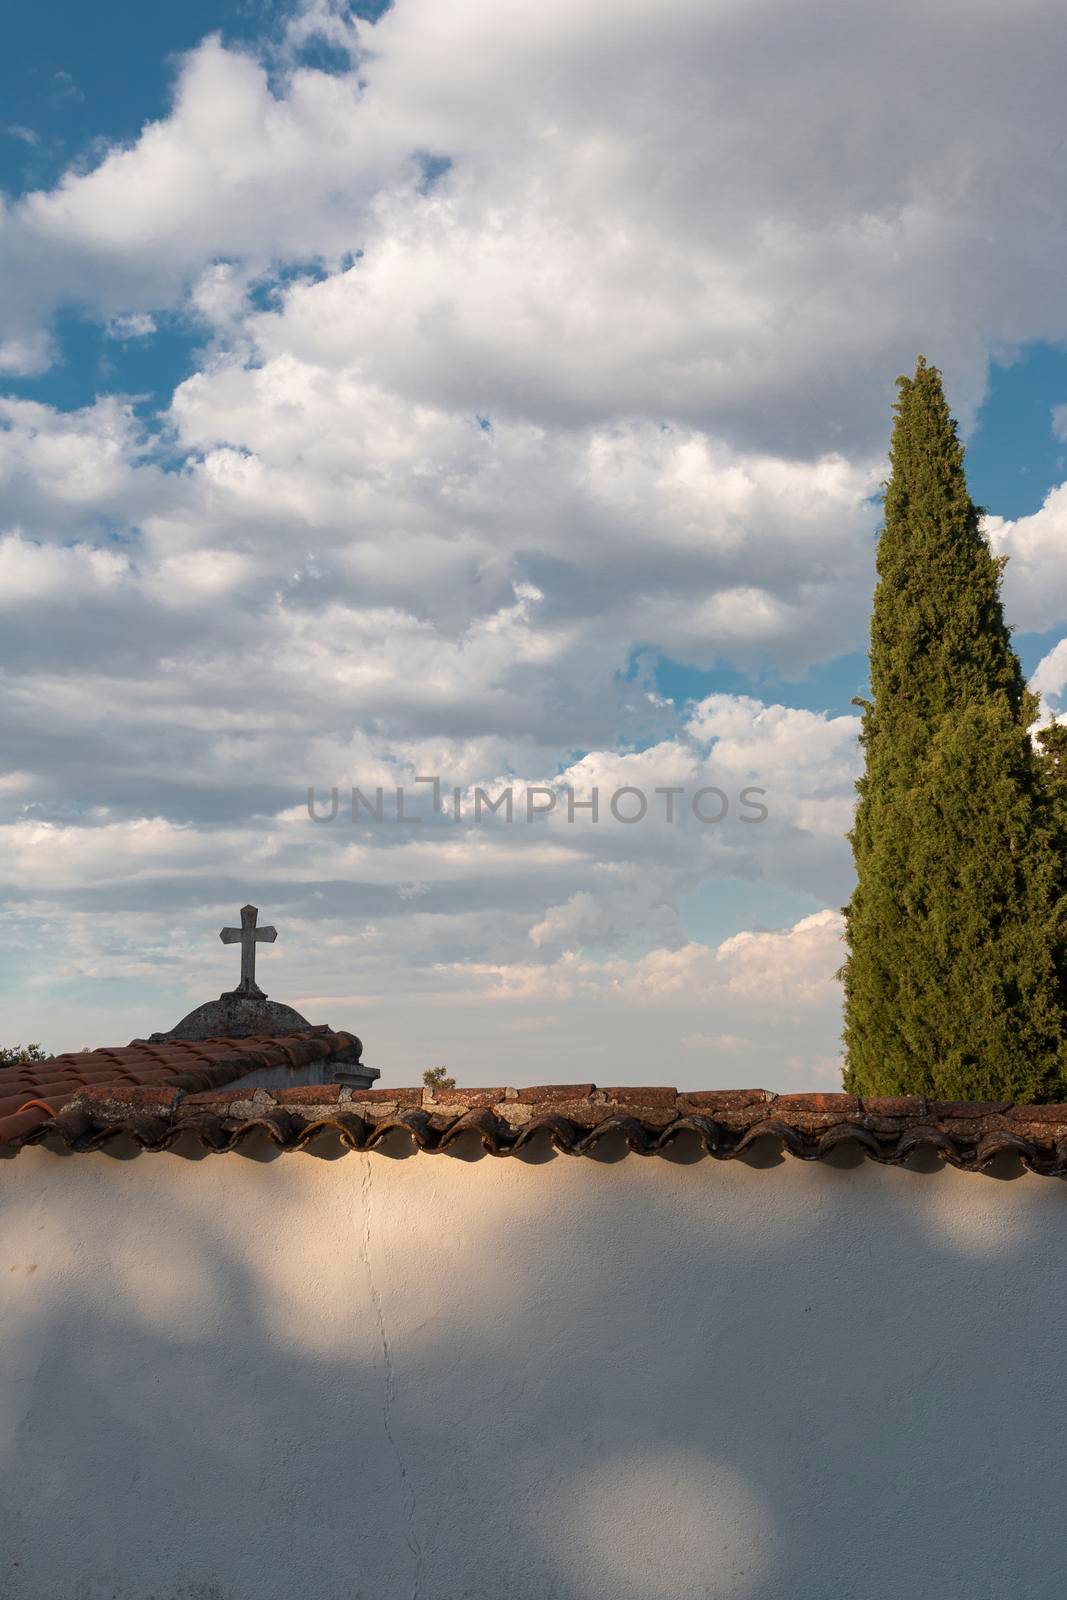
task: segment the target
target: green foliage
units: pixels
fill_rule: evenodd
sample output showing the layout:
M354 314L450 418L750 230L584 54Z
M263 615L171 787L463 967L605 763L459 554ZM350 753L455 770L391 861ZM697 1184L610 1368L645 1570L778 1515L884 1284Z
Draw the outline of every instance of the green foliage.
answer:
M447 1073L446 1067L442 1066L430 1067L424 1071L422 1080L424 1085L432 1090L443 1089L452 1089L456 1087L456 1079Z
M1042 782L1049 797L1053 823L1061 856L1067 860L1067 726L1054 723L1036 735L1041 752L1039 760Z
M844 975L848 1090L869 1095L911 1093L951 1099L1035 1101L1063 1097L1067 1062L1067 925L1062 843L1067 837L1067 752L1057 732L1043 754L1034 751L1026 730L1037 711L1011 644L1000 601L1001 561L990 553L965 484L963 454L937 372L920 359L913 379L900 378L871 628L871 703L865 703L861 739L866 761L851 838L859 882L846 912L848 951Z
M13 1065L23 1062L38 1062L50 1059L48 1052L44 1051L39 1043L31 1043L24 1046L18 1045L11 1047L0 1047L0 1067Z

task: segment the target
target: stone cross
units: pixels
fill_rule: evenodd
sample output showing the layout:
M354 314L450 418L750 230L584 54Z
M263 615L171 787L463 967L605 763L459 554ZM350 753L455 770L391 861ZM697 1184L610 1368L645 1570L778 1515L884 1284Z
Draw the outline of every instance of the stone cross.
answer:
M241 910L241 928L228 927L221 930L220 939L225 945L240 942L242 948L241 957L241 982L232 993L265 998L264 993L255 982L255 947L257 942L275 942L278 931L272 926L257 928L258 908L247 904Z

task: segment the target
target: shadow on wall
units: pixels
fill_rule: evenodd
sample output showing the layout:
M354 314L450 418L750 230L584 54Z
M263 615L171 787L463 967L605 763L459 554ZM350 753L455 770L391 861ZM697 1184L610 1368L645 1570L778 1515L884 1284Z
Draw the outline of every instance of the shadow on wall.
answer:
M3 1481L0 1582L2 1600L291 1600L682 1600L726 1596L779 1600L901 1596L1060 1595L1064 1462L1057 1417L1067 1371L1062 1328L1067 1302L1067 1187L1054 1180L810 1164L689 1161L354 1156L61 1158L33 1149L2 1168L0 1254Z

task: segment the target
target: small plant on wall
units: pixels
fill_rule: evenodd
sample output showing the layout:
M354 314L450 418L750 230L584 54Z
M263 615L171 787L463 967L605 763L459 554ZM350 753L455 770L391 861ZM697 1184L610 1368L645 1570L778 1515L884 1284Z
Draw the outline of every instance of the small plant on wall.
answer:
M10 1066L25 1062L39 1062L49 1059L49 1053L44 1050L39 1043L30 1043L26 1045L17 1045L10 1047L0 1047L0 1067Z

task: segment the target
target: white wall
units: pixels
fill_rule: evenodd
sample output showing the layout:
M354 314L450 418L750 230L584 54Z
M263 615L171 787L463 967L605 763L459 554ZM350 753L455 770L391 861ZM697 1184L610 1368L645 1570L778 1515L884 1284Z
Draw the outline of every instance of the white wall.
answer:
M1066 1468L1061 1405L1067 1384L1067 1186L1058 1181L783 1162L761 1171L740 1162L488 1158L286 1155L277 1158L75 1155L30 1149L0 1166L0 1597L10 1600L540 1600L689 1600L718 1595L780 1600L938 1595L940 1600L1061 1596Z

